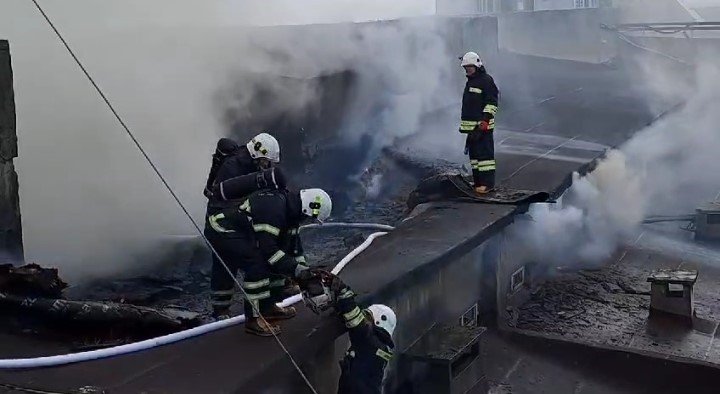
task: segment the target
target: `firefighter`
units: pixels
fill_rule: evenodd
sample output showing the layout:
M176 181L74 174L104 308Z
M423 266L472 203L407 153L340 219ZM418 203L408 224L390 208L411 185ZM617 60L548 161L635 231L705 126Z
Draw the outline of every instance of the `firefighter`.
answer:
M488 74L478 54L474 52L468 52L461 59L461 65L465 69L467 80L462 99L461 119L459 131L466 135L466 151L469 155L474 184L474 189L477 194L486 194L495 187L495 176L496 164L494 154L493 132L495 128L495 118L498 108L498 98L499 92L492 77Z
M223 209L232 206L234 202L259 189L284 187L284 177L275 175L280 171L274 168L272 174L268 174L266 169L279 162L280 148L276 139L268 133L261 133L254 137L246 144L244 149L231 139L223 137L218 141L204 192L208 200L204 233L215 250L225 262L233 268L233 275L237 269L244 271L245 279L253 280L258 274L262 279L267 275L263 272L255 273L256 265L250 256L254 253L254 245L244 238L232 233L219 233L212 228L209 218ZM213 317L217 319L228 317L232 300L233 292L226 289L228 281L234 283L217 256L213 253L211 284L212 293ZM279 178L281 182L259 182L260 179L273 181ZM252 178L250 182L244 181L243 177Z
M298 192L292 192L285 189L270 189L255 192L241 204L222 210L218 213L209 217L208 221L214 233L240 239L226 251L233 260L225 262L232 269L242 269L245 273L244 287L245 297L246 332L262 336L268 336L280 334L280 328L272 322L294 317L297 311L292 307L283 308L275 304L284 298L285 277L293 279L307 268L299 233L300 224L307 219L325 220L331 215L332 203L330 196L321 189L305 189ZM233 280L227 273L213 270L213 293L220 297L225 294L228 308L233 294Z
M354 292L336 276L332 280L331 287L336 310L348 330L351 345L344 358L340 361L341 375L338 387L338 394L380 394L386 366L392 358L394 345L392 337L396 324L396 316L393 310L386 305L376 304L370 306L366 309L362 309L356 304Z

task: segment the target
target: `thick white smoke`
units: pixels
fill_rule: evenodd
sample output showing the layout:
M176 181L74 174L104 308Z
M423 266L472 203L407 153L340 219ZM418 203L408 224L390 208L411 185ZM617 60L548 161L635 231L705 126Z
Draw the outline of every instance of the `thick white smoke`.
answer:
M558 205L534 205L529 213L533 220L521 224L514 229L514 235L534 261L564 265L597 264L611 256L617 246L633 233L647 215L690 214L699 204L715 199L720 187L720 163L717 159L720 146L720 71L711 53L700 57L691 82L678 89L667 89L668 85L662 81L682 80L678 74L670 74L652 59L642 59L645 82L661 100L665 94L687 102L683 108L641 131L617 150L610 151L594 172L583 178L575 177L573 185Z
M253 57L239 62L232 75L234 83L227 85L221 97L220 106L231 111L233 121L260 115L252 113L251 104L262 93L273 98L268 103L271 112L295 114L307 111L342 111L342 121L332 133L342 136L346 143L354 144L368 135L372 137L372 147L376 150L390 144L397 138L414 134L423 127L422 116L457 100L460 87L455 82L460 73L457 66L456 53L452 53L448 44L451 40L449 21L430 18L416 18L375 23L281 27L248 31L242 42L235 44L240 57L252 52ZM336 88L337 105L320 108L308 106L322 94L319 86L301 82L310 78L345 71L351 71L355 80L344 89ZM340 106L341 94L349 94L346 106ZM338 113L318 113L319 117L333 118Z
M216 138L228 134L227 125L221 117L217 99L225 87L238 83L237 75L250 70L268 75L308 71L304 76L343 69L351 63L366 70L365 79L373 86L389 84L399 93L382 122L404 133L411 132L418 103L413 94L427 96L440 80L440 62L454 60L441 51L433 25L387 25L358 35L350 29L335 36L331 28L292 41L290 34L258 33L240 25L267 25L370 20L428 13L429 5L411 1L386 2L336 1L291 2L286 0L193 2L124 0L116 1L63 0L41 2L147 150L197 221L202 222L205 201L201 193ZM0 37L10 39L15 79L20 154L17 163L19 173L26 260L60 267L63 276L71 281L96 276L121 274L154 264L165 236L193 234L193 229L29 1L5 0L0 5ZM411 48L421 53L403 49L414 32L427 30ZM297 96L273 103L280 109L299 103ZM420 82L416 63L420 58L430 67ZM395 116L402 111L410 120L406 125ZM277 62L278 53L294 63Z

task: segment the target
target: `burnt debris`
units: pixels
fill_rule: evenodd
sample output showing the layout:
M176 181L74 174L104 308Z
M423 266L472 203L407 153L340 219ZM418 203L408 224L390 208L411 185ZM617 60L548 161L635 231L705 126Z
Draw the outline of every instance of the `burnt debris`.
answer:
M58 270L53 268L44 268L36 264L29 264L18 267L15 267L11 264L0 265L0 293L12 294L18 296L60 298L63 290L68 286L58 275Z
M21 267L6 265L0 266L0 322L4 330L17 333L30 333L72 342L87 343L102 343L143 339L179 331L199 325L201 321L199 314L185 311L177 308L154 308L115 302L71 300L64 298L63 290L69 286L59 277L58 269L42 267L36 264L29 264Z

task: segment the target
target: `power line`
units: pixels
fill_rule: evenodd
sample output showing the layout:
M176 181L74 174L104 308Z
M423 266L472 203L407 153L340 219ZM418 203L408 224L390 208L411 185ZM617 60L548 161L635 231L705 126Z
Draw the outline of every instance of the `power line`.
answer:
M516 175L525 168L533 163L546 157L555 151L559 149L578 138L578 136L574 136L574 137L567 139L563 142L555 147L550 149L543 154L534 158L518 168L512 173L501 181L498 185L504 185L512 179Z
M693 64L687 62L679 58L672 56L660 51L640 45L632 40L626 35L622 33L617 32L618 37L624 42L634 47L657 55L673 61L677 62L686 66L693 66Z
M75 62L100 96L125 131L171 195L172 197L191 222L196 230L213 253L218 259L243 294L247 299L247 294L245 290L237 279L235 275L209 241L197 223L152 160L111 103L107 97L76 55L55 25L40 5L37 0L30 0L34 5L62 43ZM288 357L299 374L313 393L318 394L313 386L275 332L271 329L270 331L278 344ZM260 319L267 324L267 322L260 312L258 307L252 303L250 303Z

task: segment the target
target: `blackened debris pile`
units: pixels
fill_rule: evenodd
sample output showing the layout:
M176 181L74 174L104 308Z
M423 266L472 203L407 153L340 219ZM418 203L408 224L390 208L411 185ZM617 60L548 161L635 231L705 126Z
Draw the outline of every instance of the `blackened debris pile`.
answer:
M6 265L0 266L0 318L3 328L11 332L33 333L65 340L86 342L88 341L101 342L143 339L178 331L199 325L201 322L198 314L174 308L154 308L114 302L71 300L65 299L63 291L68 285L59 277L57 268L44 268L36 264L29 264L21 267Z
M44 268L36 264L29 264L15 268L12 264L4 264L0 266L0 293L12 294L17 296L58 298L62 296L62 292L68 285L58 276L58 270L53 268Z

